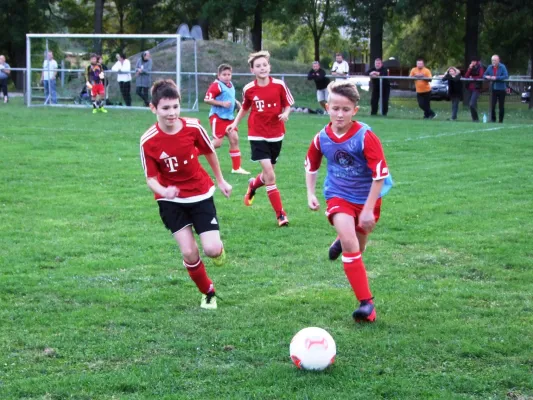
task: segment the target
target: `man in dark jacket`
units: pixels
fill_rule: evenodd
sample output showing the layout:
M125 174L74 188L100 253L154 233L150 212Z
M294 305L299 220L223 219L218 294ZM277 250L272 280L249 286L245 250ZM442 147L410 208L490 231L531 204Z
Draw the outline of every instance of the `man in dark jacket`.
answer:
M371 78L372 87L371 104L371 115L377 115L380 96L381 94L382 108L382 115L386 116L388 112L388 107L390 91L390 81L387 79L378 79L378 77L383 76L389 76L388 71L383 65L381 58L376 58L374 65L374 67L369 69L367 73ZM380 80L382 81L381 86L383 90L382 94L380 93Z
M479 118L477 110L477 102L481 92L482 85L482 81L476 82L471 82L473 81L467 83L467 88L471 93L469 105L471 113L472 119L475 122L479 122ZM484 69L481 63L477 57L473 57L473 58L465 74L465 78L468 78L481 80L483 79Z
M450 67L442 79L443 80L448 82L448 94L452 103L452 113L451 120L455 121L457 118L459 104L462 96L462 89L461 74L459 70L454 67Z
M314 61L312 65L312 69L308 72L308 80L312 80L315 82L317 93L317 100L323 109L326 111L326 105L328 97L327 91L327 87L330 82L329 78L326 77L326 73L320 66L319 61Z
M501 63L498 55L493 55L491 59L491 64L484 73L484 78L492 82L491 113L491 122L496 122L496 112L495 110L497 101L499 104L499 123L503 123L504 115L504 107L507 90L507 82L505 82L509 77L508 72L505 65Z

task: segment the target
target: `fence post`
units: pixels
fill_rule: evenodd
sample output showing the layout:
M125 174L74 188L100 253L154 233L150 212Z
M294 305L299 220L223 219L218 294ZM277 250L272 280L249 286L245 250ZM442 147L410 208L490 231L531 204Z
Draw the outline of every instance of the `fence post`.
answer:
M490 83L489 86L489 92L488 111L488 115L490 119L489 123L490 122L494 120L493 117L496 117L492 115L492 93L493 89L492 87L492 83Z
M380 96L379 95L380 108L380 112L382 116L383 114L383 94L384 96L383 89L383 79L380 75L379 80L379 90ZM373 91L373 88L372 89Z

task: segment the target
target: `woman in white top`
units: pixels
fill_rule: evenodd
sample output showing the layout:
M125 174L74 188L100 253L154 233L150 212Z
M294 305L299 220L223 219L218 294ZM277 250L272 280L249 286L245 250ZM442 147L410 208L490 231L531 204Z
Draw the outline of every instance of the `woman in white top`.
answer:
M131 93L130 95L131 87L131 66L130 62L126 57L124 53L116 54L117 61L112 68L112 71L118 72L117 76L117 80L119 84L121 93L124 100L126 106L131 106Z

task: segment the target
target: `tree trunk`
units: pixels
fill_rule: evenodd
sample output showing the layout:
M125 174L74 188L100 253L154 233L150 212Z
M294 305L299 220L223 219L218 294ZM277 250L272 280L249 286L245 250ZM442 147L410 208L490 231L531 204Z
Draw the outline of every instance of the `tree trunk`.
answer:
M313 32L314 48L314 60L316 61L320 61L320 38L317 34Z
M104 4L105 0L95 0L94 24L94 33L99 34L103 33L103 22ZM102 43L101 39L94 39L94 51L98 54L102 54Z
M529 43L530 47L530 64L531 66L530 77L533 81L533 39L530 39ZM530 82L530 88L529 93L530 91L529 110L533 109L533 82Z
M481 0L467 0L466 5L465 34L465 44L464 63L464 67L467 68L473 57L478 57L479 21L480 23L481 5L480 7ZM464 85L463 105L468 105L470 98L470 92L466 89L468 85Z
M370 15L370 63L372 64L375 59L382 57L383 49L383 37L384 15L384 10L382 6L380 1L373 1L371 6Z
M251 34L252 38L252 46L255 51L260 51L262 48L262 1L257 1L257 3L254 14L254 23Z
M203 40L209 40L209 23L208 18L201 18L199 21L199 26L201 27L203 38Z

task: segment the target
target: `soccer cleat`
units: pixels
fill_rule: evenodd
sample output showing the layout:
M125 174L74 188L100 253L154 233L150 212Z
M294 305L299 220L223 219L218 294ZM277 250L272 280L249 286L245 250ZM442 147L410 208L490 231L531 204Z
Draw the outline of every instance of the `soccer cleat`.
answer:
M219 256L212 258L213 262L216 266L221 266L225 263L226 259L226 253L224 248L222 248L222 251Z
M342 248L341 243L339 238L337 237L334 242L330 245L329 250L329 259L333 261L333 260L337 260L338 258L342 253Z
M254 180L254 178L250 178L248 182L248 188L246 193L244 197L244 204L247 206L251 206L253 202L255 194L255 190L251 188Z
M104 107L100 107L99 110L99 111L103 113L107 113L108 112Z
M251 173L245 170L241 167L237 168L239 169L232 169L231 172L233 174L239 174L248 175Z
M213 291L204 295L203 293L201 303L201 308L208 309L217 309L216 295L214 291Z
M360 304L359 308L354 311L352 315L353 319L357 322L374 322L376 318L376 313L374 303L370 300L362 300Z
M289 222L289 221L286 214L285 213L281 213L277 218L279 227L286 226L288 226Z
M99 111L95 108L93 108L92 113L95 114Z

